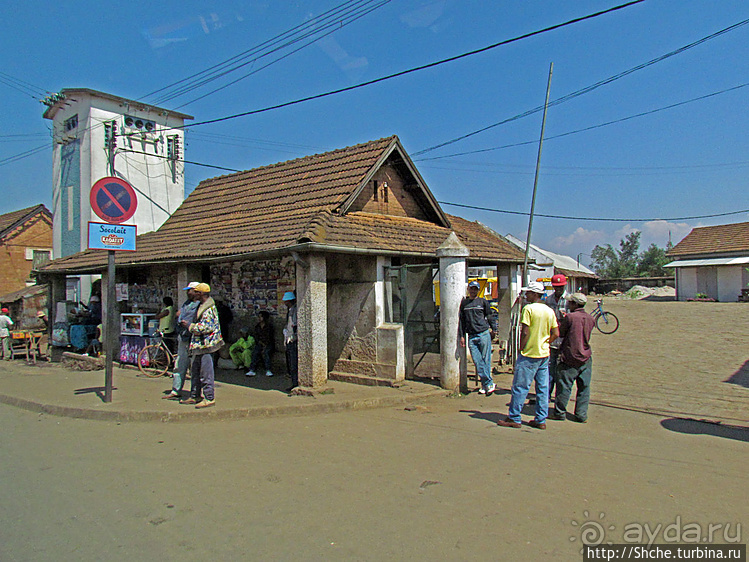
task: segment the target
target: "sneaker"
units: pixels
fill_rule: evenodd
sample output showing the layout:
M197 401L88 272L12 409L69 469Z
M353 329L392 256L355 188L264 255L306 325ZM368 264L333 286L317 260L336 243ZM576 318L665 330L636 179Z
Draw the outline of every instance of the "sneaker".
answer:
M197 403L196 399L191 397L190 398L181 400L178 402L181 404L185 404L192 405Z
M215 404L215 400L211 400L203 399L202 401L195 405L195 409L200 409L214 406Z
M487 396L490 396L495 392L496 388L495 384L493 383L491 383L487 388L485 392Z
M573 415L572 420L578 423L587 423L587 418L582 418L576 415Z
M549 414L547 419L549 419L557 421L566 421L566 416L565 414L561 414L554 412L553 412Z
M172 392L169 393L163 396L162 395L162 399L171 400L179 400L180 398L180 394L176 393L172 391Z
M249 377L253 377L257 375L256 374L255 371L251 370L250 370L245 373L245 376Z
M478 393L483 395L487 394L487 390L482 386L478 391Z
M275 375L269 370L266 371L266 376L268 377L272 377Z

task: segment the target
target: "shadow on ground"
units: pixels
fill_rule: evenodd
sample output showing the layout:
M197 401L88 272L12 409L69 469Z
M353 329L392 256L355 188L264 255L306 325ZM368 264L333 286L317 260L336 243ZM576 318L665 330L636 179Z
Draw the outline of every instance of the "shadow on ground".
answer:
M712 422L698 420L678 418L669 418L661 421L661 425L667 430L686 434L703 435L708 435L745 442L749 442L749 428Z
M745 388L749 388L749 360L747 360L742 367L727 379L724 382L741 386Z
M504 419L505 416L497 412L484 412L476 410L459 410L460 413L468 413L470 418L486 421L496 425L500 419Z

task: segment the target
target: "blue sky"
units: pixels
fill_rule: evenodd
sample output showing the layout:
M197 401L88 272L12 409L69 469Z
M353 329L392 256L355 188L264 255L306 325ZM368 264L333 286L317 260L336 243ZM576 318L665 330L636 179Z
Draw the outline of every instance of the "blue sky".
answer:
M147 94L231 58L344 3L340 0L306 2L234 1L90 2L63 3L31 0L25 3L4 3L0 9L7 31L0 36L0 89L4 101L0 117L0 188L3 198L1 213L51 201L51 140L38 93L73 87L91 88L189 113L198 122L261 108L349 86L453 56L615 6L624 1L497 0L392 0L381 5L363 0L343 8L377 8L293 54L289 47L185 95L161 102ZM531 241L544 248L588 260L594 244L614 243L634 229L642 229L642 244L677 242L694 226L749 221L747 212L723 217L662 221L588 221L581 218L675 218L749 210L747 132L749 25L743 26L549 109L536 202L536 213L580 217L577 221L535 217ZM749 6L743 0L647 0L641 4L428 69L352 91L268 112L188 129L185 159L235 169L247 169L397 134L411 155L543 105L550 63L555 63L550 98L557 99L661 56L749 18ZM526 213L530 207L542 114L536 113L413 158L438 201ZM525 238L529 217L442 205L446 212L482 222L500 232ZM189 164L186 173L188 192L202 180L224 172ZM557 138L551 137L648 112L711 94L717 95L632 119ZM257 72L198 101L188 102L251 71ZM449 155L525 143L529 144L458 156ZM39 152L12 162L7 159L42 146ZM289 55L264 69L259 67L283 55Z

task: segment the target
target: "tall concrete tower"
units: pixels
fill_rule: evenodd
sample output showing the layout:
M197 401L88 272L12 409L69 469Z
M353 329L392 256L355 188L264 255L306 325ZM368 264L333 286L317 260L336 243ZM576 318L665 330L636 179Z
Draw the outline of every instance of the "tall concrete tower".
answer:
M88 221L102 222L91 210L90 189L99 178L115 175L129 182L137 193L138 205L136 213L127 223L137 225L137 233L141 234L158 229L184 200L184 131L180 127L192 116L89 89L71 87L44 100L48 107L43 116L53 121L53 249L55 257L63 257L87 249ZM90 283L82 278L75 298L87 299Z

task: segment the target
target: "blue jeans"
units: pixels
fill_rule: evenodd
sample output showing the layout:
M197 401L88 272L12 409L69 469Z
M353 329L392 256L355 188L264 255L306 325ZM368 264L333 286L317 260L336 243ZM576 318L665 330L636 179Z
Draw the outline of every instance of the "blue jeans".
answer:
M494 384L491 374L491 369L492 347L490 329L483 332L468 336L468 346L478 375L481 381L482 387L486 390L490 385Z
M586 363L581 366L577 367L570 366L564 363L559 364L557 374L558 372L557 388L555 404L555 414L559 416L566 415L566 408L571 394L573 383L577 386L575 408L574 412L576 417L581 421L587 420L588 414L588 407L590 399L590 387L592 375L592 356Z
M553 397L554 395L555 384L557 379L557 369L559 354L559 348L550 348L549 365L549 377L548 392L549 398Z
M257 341L252 353L251 363L249 368L252 372L256 370L261 360L261 354L266 371L271 371L271 351L269 346L264 345Z
M521 411L524 404L532 382L535 381L536 394L535 421L540 424L545 421L548 415L548 392L549 370L549 358L530 358L520 354L515 362L514 375L511 391L511 400L508 414L508 418L517 423L521 423Z
M189 363L188 352L190 340L185 341L180 336L178 339L178 348L175 366L173 374L173 391L177 393L181 393L185 383L186 374Z

